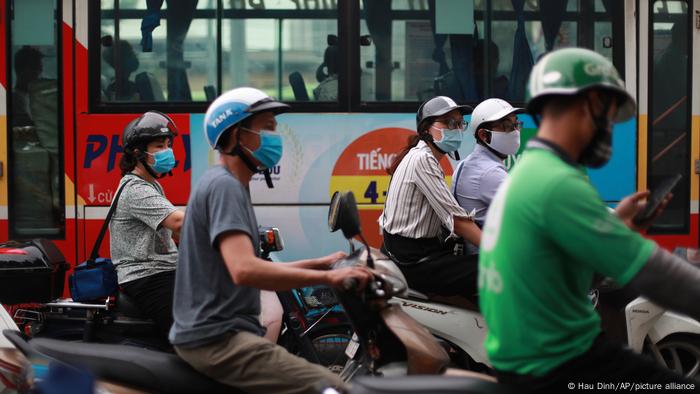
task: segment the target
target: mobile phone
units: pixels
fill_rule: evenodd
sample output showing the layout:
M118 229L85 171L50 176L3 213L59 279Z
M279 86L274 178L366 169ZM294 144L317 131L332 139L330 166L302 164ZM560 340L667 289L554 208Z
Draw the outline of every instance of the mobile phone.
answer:
M652 192L647 200L647 204L633 219L633 223L638 225L646 222L651 219L653 215L667 194L671 192L682 178L682 174L676 174L676 175L666 179L654 190Z

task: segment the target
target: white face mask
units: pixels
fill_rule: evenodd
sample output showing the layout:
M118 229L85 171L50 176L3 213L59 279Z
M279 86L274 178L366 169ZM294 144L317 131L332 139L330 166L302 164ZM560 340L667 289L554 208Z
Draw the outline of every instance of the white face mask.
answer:
M510 132L488 130L491 134L491 142L486 144L496 151L504 155L513 155L519 150L520 144L520 131L516 129Z

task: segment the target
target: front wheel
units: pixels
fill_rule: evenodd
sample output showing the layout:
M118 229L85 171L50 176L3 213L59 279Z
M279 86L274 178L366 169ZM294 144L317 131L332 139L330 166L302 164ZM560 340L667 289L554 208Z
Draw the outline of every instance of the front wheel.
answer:
M314 355L305 354L303 345L298 341L303 341L307 339L297 339L293 333L289 330L285 330L277 343L284 347L291 353L311 361L317 357L320 364L326 367L333 372L339 374L343 369L347 360L345 353L345 349L349 342L352 335L352 329L348 326L341 325L313 329L307 335L308 340L313 348Z
M352 335L350 331L346 328L339 326L339 327L326 330L313 336L311 340L322 364L334 373L339 374L341 373L348 359L345 352Z
M669 369L690 379L700 379L700 336L688 334L676 334L665 338L656 344L645 347L645 353L649 355L655 360Z

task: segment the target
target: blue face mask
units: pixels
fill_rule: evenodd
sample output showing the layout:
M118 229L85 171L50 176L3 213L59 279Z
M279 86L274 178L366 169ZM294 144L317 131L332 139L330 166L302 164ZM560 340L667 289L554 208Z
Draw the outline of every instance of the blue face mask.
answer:
M260 145L254 152L246 147L243 147L250 152L254 158L258 160L263 168L261 169L269 169L278 164L282 156L283 150L283 143L282 136L275 132L263 130L257 132L246 128L240 128L246 131L256 134L260 136Z
M154 153L147 153L153 157L156 162L150 166L156 173L162 174L167 173L173 169L175 165L175 159L174 154L172 148L168 148Z
M456 151L460 148L462 142L463 136L463 130L459 129L439 129L442 134L442 139L439 141L434 141L434 144L442 151L447 153L451 152Z

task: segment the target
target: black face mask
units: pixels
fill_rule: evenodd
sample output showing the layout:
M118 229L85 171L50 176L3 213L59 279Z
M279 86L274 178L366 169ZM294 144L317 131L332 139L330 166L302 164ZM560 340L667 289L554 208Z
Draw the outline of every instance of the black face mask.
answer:
M595 115L591 103L588 101L589 110L593 119L595 129L595 133L593 137L581 154L579 158L579 163L590 168L599 168L607 164L612 154L612 134L611 130L612 126L607 119L607 110L613 102L612 98L603 96L602 102L603 106L602 114Z

